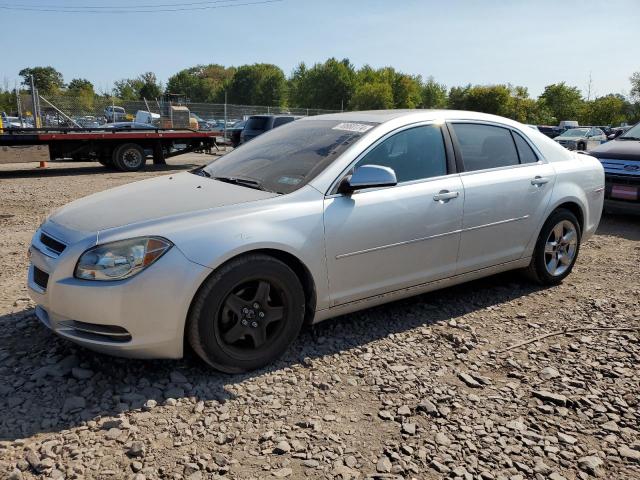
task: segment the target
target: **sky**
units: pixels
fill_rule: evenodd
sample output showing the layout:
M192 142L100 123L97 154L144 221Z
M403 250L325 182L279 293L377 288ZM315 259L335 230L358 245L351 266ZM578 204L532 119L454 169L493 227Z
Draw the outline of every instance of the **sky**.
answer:
M562 81L580 88L586 97L591 77L591 97L612 93L629 93L629 76L640 69L640 57L635 53L640 27L640 0L444 0L287 0L241 6L259 0L59 0L0 0L0 25L4 45L0 52L0 81L12 88L22 67L50 65L63 73L65 82L77 77L89 79L100 92L110 91L114 81L152 70L163 83L178 70L199 64L217 63L227 66L260 62L278 64L288 76L302 60L308 65L331 58L349 58L356 67L368 64L374 67L392 66L405 73L431 76L448 86L506 83L528 87L531 96L538 96L546 85ZM83 7L124 7L177 4L200 10L126 14L53 12L8 10L6 6L44 9Z

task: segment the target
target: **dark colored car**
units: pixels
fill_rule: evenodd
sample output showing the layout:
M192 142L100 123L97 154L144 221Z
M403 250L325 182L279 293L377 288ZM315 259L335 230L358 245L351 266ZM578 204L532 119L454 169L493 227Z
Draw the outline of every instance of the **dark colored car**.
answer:
M227 135L231 144L235 148L240 144L241 140L241 134L247 122L246 120L242 120L244 121L239 121L235 123L230 127L226 129Z
M291 115L255 115L249 117L245 126L240 135L240 143L244 143L258 136L267 131L278 127L287 123L288 123L303 117Z
M550 126L542 125L538 125L537 127L540 132L552 139L558 136L559 136L562 131L559 127Z
M628 131L616 138L592 149L589 153L599 159L605 169L605 210L617 213L631 213L640 214L640 122L632 127Z

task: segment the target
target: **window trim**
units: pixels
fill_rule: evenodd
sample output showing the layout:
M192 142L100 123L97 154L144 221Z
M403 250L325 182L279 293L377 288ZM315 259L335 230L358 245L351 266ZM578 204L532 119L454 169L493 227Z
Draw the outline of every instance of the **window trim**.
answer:
M364 192L368 192L427 182L447 177L458 173L453 144L446 122L441 124L433 120L428 121L421 121L404 125L387 133L377 139L356 156L356 158L345 168L341 172L334 180L325 194L326 198L342 197L346 194L336 192L341 182L349 171L362 159L380 144L395 135L407 130L423 126L435 126L439 128L442 136L445 149L445 158L447 170L446 174L435 177L431 177L400 182L393 186L387 187L375 187L357 190L352 195Z
M548 163L545 158L535 144L524 134L518 129L511 126L496 122L481 120L472 120L456 119L446 121L452 139L454 152L456 157L456 162L460 175L467 175L485 172L490 172L503 170L544 164ZM464 162L461 151L460 144L453 127L456 124L474 124L502 128L508 130L513 137L513 132L518 133L532 149L539 161L533 163L521 163L519 153L515 141L512 137L518 158L518 164L467 171L464 166Z

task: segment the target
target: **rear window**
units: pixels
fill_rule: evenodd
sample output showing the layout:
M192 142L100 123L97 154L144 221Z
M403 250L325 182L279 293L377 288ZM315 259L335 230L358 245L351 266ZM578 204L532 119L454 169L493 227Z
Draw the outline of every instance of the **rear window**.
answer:
M263 131L267 128L268 117L250 117L245 127L248 130L259 130Z
M273 126L273 128L292 122L294 119L294 117L277 117L279 118L275 118Z

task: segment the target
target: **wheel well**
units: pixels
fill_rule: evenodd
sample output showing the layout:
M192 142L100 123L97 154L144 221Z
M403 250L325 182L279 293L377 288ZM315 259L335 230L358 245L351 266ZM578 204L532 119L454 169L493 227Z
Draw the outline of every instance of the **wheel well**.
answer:
M584 215L581 207L577 203L573 202L567 202L557 206L556 210L563 208L568 210L575 215L578 220L581 234L584 232Z
M307 267L295 256L285 251L274 249L258 249L245 252L229 259L222 265L247 255L256 254L261 254L270 256L279 260L292 269L300 281L304 291L305 297L305 321L310 323L315 312L316 303L317 299L316 294L315 283L311 274Z

